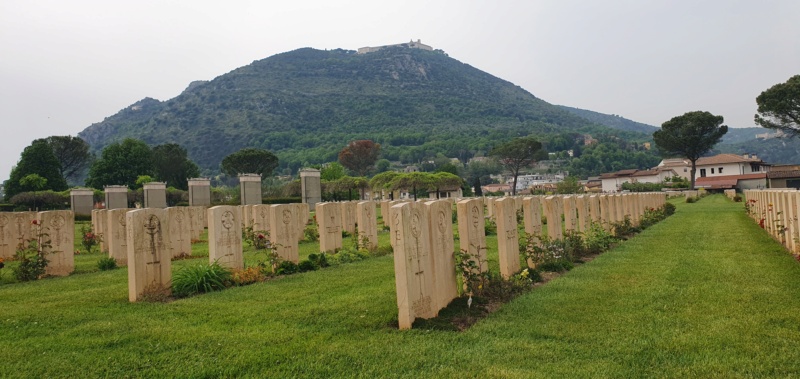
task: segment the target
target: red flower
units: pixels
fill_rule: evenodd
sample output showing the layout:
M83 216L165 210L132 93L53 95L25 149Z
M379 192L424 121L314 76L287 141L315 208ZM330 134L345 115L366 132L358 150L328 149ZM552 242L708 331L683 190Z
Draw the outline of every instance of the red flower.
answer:
M259 233L257 237L259 239L265 239L265 236L264 235Z
M761 220L760 218L759 225L762 229L765 228L764 222L765 224L765 220L763 217Z
M39 224L38 220L35 219L31 221L32 226L33 225L37 225Z

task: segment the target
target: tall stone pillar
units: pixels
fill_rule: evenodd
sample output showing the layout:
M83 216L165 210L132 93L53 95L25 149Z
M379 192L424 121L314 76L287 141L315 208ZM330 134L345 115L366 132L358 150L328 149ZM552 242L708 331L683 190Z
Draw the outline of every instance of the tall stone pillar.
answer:
M188 186L189 206L208 206L211 204L210 183L210 179L206 178L193 178L188 180Z
M239 174L240 188L240 205L249 205L262 204L261 176L257 174Z
M308 168L300 170L301 190L302 202L309 204L309 209L313 211L315 208L315 204L321 202L321 175L320 170Z
M162 208L162 209L167 207L166 196L166 183L162 182L150 182L143 185L144 208Z
M109 210L114 209L124 208L128 208L128 186L112 185L114 186L104 186L105 198L105 208Z
M70 191L71 209L76 215L91 215L92 210L94 206L93 195L93 190L88 188L75 188Z

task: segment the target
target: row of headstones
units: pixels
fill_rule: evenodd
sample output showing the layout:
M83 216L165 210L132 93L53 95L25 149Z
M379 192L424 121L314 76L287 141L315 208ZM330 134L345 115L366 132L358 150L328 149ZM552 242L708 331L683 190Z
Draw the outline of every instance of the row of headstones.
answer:
M12 213L4 212L0 213L0 258L10 258L15 256L17 249L21 246L28 247L30 240L35 240L49 262L46 268L45 274L55 276L67 276L74 270L74 213L70 211L45 211L43 212L16 212Z
M785 246L788 250L794 254L800 253L800 226L797 221L800 214L800 191L792 189L769 189L767 190L745 190L744 193L751 217L758 223L774 238Z
M564 214L564 231L586 231L593 221L610 228L613 223L623 221L627 216L636 225L647 208L660 208L667 200L662 192L612 195L548 196L494 198L461 200L456 205L460 249L470 255L482 273L487 270L484 206L496 221L500 272L505 279L520 271L519 237L517 223L517 210L523 210L525 232L533 235L542 235L542 214L547 219L548 237L555 239L563 238L561 218ZM394 254L399 328L409 329L416 318L433 318L458 295L454 256L454 242L452 220L452 202L447 200L423 202L407 202L392 204L384 220L390 227Z
M231 206L219 206L208 208L206 218L208 227L209 259L210 263L216 262L226 268L239 269L244 268L242 241L242 227L251 227L255 230L267 231L275 253L283 260L297 263L299 259L298 242L304 238L304 230L309 217L309 208L307 204L281 204L277 205ZM127 259L129 274L129 301L138 301L148 291L168 291L171 283L171 259L174 255L169 241L175 241L173 234L175 218L170 216L170 209L147 208L125 212ZM338 237L341 242L342 217L334 217L333 224L328 224L332 214L341 213L349 207L355 206L358 212L366 217L357 221L366 225L371 224L376 233L371 237L363 235L372 246L377 246L377 231L375 215L375 204L371 202L354 203L318 203L317 218L321 230L338 229ZM323 247L321 242L321 251L336 250Z
M725 189L724 192L725 196L729 198L729 199L733 199L735 198L737 194L735 189Z

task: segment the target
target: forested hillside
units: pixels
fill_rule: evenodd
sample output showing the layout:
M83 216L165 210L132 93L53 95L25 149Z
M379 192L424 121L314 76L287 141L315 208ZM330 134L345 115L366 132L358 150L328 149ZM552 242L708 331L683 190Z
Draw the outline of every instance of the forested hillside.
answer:
M390 48L363 55L341 49L326 51L305 48L262 59L206 82L193 82L181 95L166 101L145 98L79 133L96 151L125 137L134 137L153 145L172 142L184 146L205 174L216 174L223 157L244 147L264 148L274 152L280 159L280 169L295 171L303 165L335 161L338 152L352 139L370 139L382 144L382 158L410 163L440 154L465 160L476 154L485 154L496 144L518 136L533 134L542 137L565 133L587 133L595 137L617 137L641 142L651 137L647 134L610 129L546 102L517 86L449 57L442 52L402 48Z

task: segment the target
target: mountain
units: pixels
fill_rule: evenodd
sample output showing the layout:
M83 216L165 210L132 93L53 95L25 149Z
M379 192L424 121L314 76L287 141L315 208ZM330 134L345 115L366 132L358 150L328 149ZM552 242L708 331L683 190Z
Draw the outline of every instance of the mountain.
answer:
M371 139L381 144L384 159L414 162L440 154L465 160L478 153L486 153L496 144L518 136L533 134L544 136L565 133L590 133L593 137L614 135L621 138L645 140L647 135L610 129L541 100L518 86L451 58L443 52L399 47L390 47L365 54L339 49L327 51L305 48L271 56L207 81L194 82L181 94L170 100L143 99L78 133L96 152L111 143L127 137L139 138L149 144L178 143L186 148L190 156L206 174L215 174L224 156L245 147L267 148L279 157L281 168L288 172L309 164L335 161L338 153L350 140Z
M558 105L563 109L573 114L588 120L592 122L612 128L620 130L642 133L650 135L655 131L659 129L658 127L630 120L617 115L610 115L582 109L562 105Z

